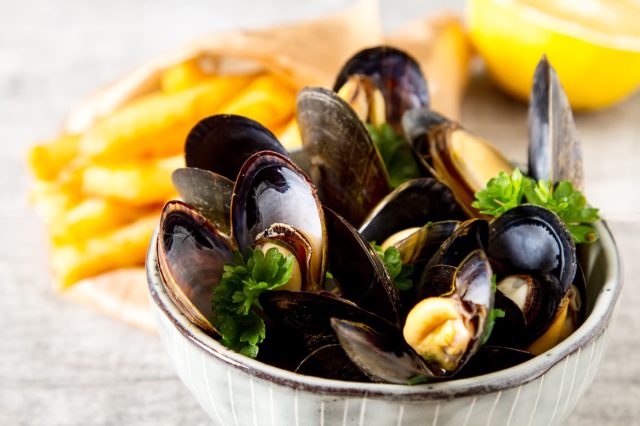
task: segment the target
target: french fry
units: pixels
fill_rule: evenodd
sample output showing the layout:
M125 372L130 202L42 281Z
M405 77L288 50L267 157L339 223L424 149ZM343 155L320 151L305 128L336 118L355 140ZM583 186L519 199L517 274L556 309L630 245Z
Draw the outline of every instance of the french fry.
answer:
M103 163L118 163L125 159L164 157L177 154L183 150L185 138L193 126L201 119L216 112L218 108L251 82L253 75L213 77L189 89L170 94L152 94L125 106L99 122L82 137L80 144L80 153Z
M158 213L153 213L111 232L90 239L85 241L52 248L52 264L57 280L57 284L60 289L66 288L81 279L114 269L135 266L140 266L144 264L146 250L153 232L158 222Z
M43 180L50 181L55 180L63 169L78 155L78 151L80 139L80 135L62 135L56 140L33 146L30 150L28 156L28 160L31 170L36 178Z
M248 117L260 123L271 130L276 128L281 125L293 116L295 105L295 91L285 82L277 76L271 74L256 78L253 82L234 98L229 102L221 107L219 112L223 113L240 115Z
M36 180L29 194L29 201L45 222L49 224L56 221L65 214L67 210L71 209L81 201L83 197L81 185L81 175L77 169L61 171L59 178L55 181Z
M184 167L184 159L182 155L177 155L172 157L127 163L111 167L107 166L91 165L85 167L82 173L82 189L84 193L93 196L129 203L133 205L142 206L162 202L174 196L176 192L172 184L171 175L176 168Z
M196 58L177 64L166 69L163 73L161 79L161 90L165 93L175 93L192 87L200 83L209 76L207 74L202 68Z
M297 120L294 118L289 121L290 122L276 133L280 142L287 150L292 151L297 150L302 148L302 144L299 127L298 126Z
M49 229L54 246L58 246L85 241L113 230L148 214L154 213L160 215L161 205L143 206L136 206L98 198L87 198L68 210L54 221L50 223Z

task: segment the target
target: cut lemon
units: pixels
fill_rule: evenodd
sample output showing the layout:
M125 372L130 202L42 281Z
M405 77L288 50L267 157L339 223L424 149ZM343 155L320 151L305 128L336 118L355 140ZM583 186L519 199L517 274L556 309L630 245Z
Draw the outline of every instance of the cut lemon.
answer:
M619 0L615 1L599 0L468 0L467 15L471 38L476 48L485 61L490 74L499 86L509 93L526 101L530 94L535 66L545 53L558 74L572 106L578 109L594 109L610 105L634 91L640 84L640 4L637 0Z

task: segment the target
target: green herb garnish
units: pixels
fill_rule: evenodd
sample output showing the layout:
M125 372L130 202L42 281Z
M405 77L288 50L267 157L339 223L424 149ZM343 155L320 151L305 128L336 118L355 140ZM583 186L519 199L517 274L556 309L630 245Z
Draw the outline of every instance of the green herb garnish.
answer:
M264 291L276 289L286 284L291 277L293 262L293 256L284 256L275 248L271 248L265 253L259 250L250 250L245 258L240 253L236 253L232 261L224 266L224 270L221 280L215 288L213 294L213 324L222 334L222 343L231 349L250 357L255 358L258 353L258 345L264 340L266 333L265 324L262 318L255 312L254 308L260 308L258 297Z
M569 181L563 181L554 186L548 181L542 180L536 181L531 178L523 176L517 167L511 175L501 171L497 177L490 179L485 188L475 194L476 200L472 203L472 207L477 208L481 213L498 217L507 211L525 202L541 206L553 211L563 220L576 243L590 243L598 240L598 235L591 223L599 219L598 208L588 207L586 198L581 192L576 190Z
M482 346L486 343L490 337L494 327L496 319L500 318L504 318L506 314L504 310L496 308L494 308L489 311L487 318L487 322L485 331L484 335L482 339Z
M407 382L408 385L415 385L427 383L432 380L432 379L426 376L420 374L416 374L408 379Z
M411 289L413 285L411 278L413 271L413 265L407 264L403 264L399 250L394 247L390 247L385 250L374 242L371 242L372 245L376 252L383 262L386 268L399 291L405 291Z
M420 171L412 152L411 148L401 135L397 134L393 128L385 122L377 128L367 123L367 127L372 139L381 155L387 170L392 188L395 188L401 184L409 180L420 177Z
M483 345L487 342L490 337L494 327L496 319L505 317L506 314L504 310L496 308L492 308L489 312L487 316L487 321L485 331L482 340L481 344ZM497 276L493 273L491 280L491 291L495 294L497 287Z

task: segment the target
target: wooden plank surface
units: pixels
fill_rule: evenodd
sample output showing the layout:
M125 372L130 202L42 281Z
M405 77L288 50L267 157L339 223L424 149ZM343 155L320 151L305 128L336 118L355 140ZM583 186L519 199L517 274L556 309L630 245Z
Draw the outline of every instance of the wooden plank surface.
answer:
M154 2L117 0L100 5L79 0L31 0L20 2L0 0L0 236L0 410L0 425L151 425L208 424L207 418L170 369L169 360L156 337L105 318L60 298L51 290L46 241L42 226L25 202L29 180L24 167L25 150L32 142L52 135L72 102L141 62L200 33L239 26L255 27L325 12L346 3L340 0L321 3L297 2L292 0L263 2L248 8L249 1L226 2L158 0ZM569 419L568 425L640 425L640 289L637 284L640 273L640 192L637 188L640 181L640 95L605 111L577 116L577 123L584 140L588 197L608 216L625 259L626 284L612 324L608 350L595 381ZM485 76L473 81L464 105L463 123L470 129L492 140L512 158L523 160L526 134L526 107L499 94ZM449 3L443 0L424 5L405 0L382 3L386 27L396 27L407 19Z

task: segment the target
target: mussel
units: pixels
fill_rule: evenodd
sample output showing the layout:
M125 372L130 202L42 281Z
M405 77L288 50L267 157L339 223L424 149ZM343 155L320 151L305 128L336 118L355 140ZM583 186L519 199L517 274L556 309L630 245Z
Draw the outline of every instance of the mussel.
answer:
M215 335L219 334L210 321L212 313L211 299L213 289L221 277L224 264L230 261L235 247L232 241L217 231L215 227L195 209L179 201L171 201L164 208L161 216L157 242L159 269L168 294L187 318L197 326Z
M424 109L419 109L407 112L404 117L403 123L406 134L423 166L436 178L450 187L458 202L470 217L481 216L471 205L477 192L484 188L488 181L503 171L511 174L514 167L496 148L487 141L471 133L458 124L432 111Z
M209 170L234 182L241 167L248 158L257 152L266 150L276 152L284 156L289 156L286 150L269 130L256 121L241 116L225 114L221 114L208 117L200 121L188 134L185 146L185 158L187 167L192 167Z
M417 62L405 52L389 46L380 46L360 51L348 60L338 74L333 89L336 92L340 91L352 76L364 76L372 80L373 84L382 94L384 100L386 121L392 125L397 131L401 131L401 120L405 111L416 108L427 108L429 104L429 98L427 83Z
M297 117L304 149L309 158L311 170L311 178L318 188L320 197L324 204L333 209L355 226L359 225L370 211L390 190L389 178L383 162L366 128L350 106L333 92L320 88L305 88L299 94L297 100Z
M570 181L575 188L582 189L583 185L583 172L581 147L570 105L556 73L544 55L538 64L535 72L528 115L529 139L528 169L529 175L537 180L541 179L549 180L554 184L564 180Z
M322 201L355 226L359 226L374 206L407 176L419 176L420 170L413 157L413 153L409 144L402 140L401 118L405 111L414 108L422 108L428 106L428 95L426 82L418 65L408 54L386 46L361 51L350 59L339 74L334 87L335 92L320 88L304 88L297 98L297 115L303 146L310 159L310 171L312 179L319 189ZM383 159L365 124L376 128L384 123L391 126L401 139L399 144ZM403 169L399 176L391 176L387 167L394 158L402 158Z
M243 255L250 249L266 251L271 248L295 256L291 278L284 288L318 290L324 281L327 241L323 212L313 186L304 173L285 156L272 151L261 151L265 140L271 140L270 133L249 119L231 116L215 116L204 120L205 125L199 128L211 129L225 122L229 127L224 130L232 136L234 125L242 136L243 153L255 152L244 161L239 170L233 173L237 177L235 184L214 171L190 167L176 171L173 176L180 193L188 203L173 201L167 204L161 216L157 249L161 276L170 296L185 315L195 324L214 335L220 334L211 323L213 309L211 305L212 291L221 278L224 265L232 260L233 252L240 251ZM186 155L195 155L188 146Z

